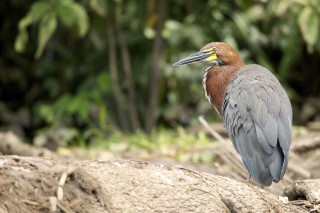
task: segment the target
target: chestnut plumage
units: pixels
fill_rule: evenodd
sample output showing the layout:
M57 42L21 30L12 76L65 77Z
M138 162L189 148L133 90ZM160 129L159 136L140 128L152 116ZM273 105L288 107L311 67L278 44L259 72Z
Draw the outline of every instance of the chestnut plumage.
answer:
M255 64L245 65L238 53L231 47L227 44L220 42L213 42L204 46L200 51L177 62L173 66L183 65L198 62L208 62L209 64L204 73L203 80L203 86L206 97L210 103L218 112L223 118L225 127L237 152L241 155L242 160L249 173L256 182L264 186L269 186L274 182L278 182L284 177L288 162L288 156L292 135L292 108L288 97L285 91L277 79L270 71L263 67Z

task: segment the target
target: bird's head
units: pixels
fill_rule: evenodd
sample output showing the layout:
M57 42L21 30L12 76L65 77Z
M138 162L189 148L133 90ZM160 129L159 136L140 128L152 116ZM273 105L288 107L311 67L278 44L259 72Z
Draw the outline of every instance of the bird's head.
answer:
M243 64L243 62L239 55L232 47L225 43L221 42L213 42L204 46L200 51L196 53L186 57L173 64L173 66L177 66L194 63L197 62L207 62L211 65L209 66L220 65L220 66L227 65L234 65Z

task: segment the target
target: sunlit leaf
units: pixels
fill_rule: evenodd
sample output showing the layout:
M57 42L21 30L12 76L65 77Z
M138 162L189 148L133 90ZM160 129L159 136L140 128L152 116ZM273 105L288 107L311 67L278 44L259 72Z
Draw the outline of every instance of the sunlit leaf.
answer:
M90 2L89 3L91 8L100 16L104 17L106 16L107 6L107 2L104 0L90 0Z
M57 9L58 16L62 23L68 27L72 27L76 22L76 18L77 18L72 12L70 8L70 4L64 3L65 4L60 4Z
M21 19L18 25L19 33L16 38L14 47L16 51L20 53L24 52L27 41L28 43L28 38L27 27L31 25L32 24L37 23L48 11L51 7L51 3L43 1L39 1L34 3L28 13L25 17Z
M149 27L146 27L144 30L144 34L146 38L151 39L153 39L156 35L155 30Z
M38 37L38 45L35 57L38 58L40 58L45 47L50 37L51 37L55 30L57 26L57 22L56 15L52 13L47 15L41 20L41 22L40 23Z
M51 8L52 10L52 4L50 2L42 1L38 1L34 3L31 8L27 15L31 17L33 23L34 22L39 21Z
M305 7L300 14L298 18L298 21L301 32L304 39L309 46L314 46L316 43L318 39L319 29L319 24L320 18L319 14L310 7Z
M59 18L66 26L70 27L74 25L75 25L76 28L78 33L78 36L81 37L85 36L88 30L89 26L89 19L87 14L83 6L82 7L79 3L72 1L61 1L61 4L59 4L58 13Z
M15 51L18 51L16 52L21 53L25 51L25 46L28 40L28 35L26 30L21 30L17 36L15 42L14 47Z

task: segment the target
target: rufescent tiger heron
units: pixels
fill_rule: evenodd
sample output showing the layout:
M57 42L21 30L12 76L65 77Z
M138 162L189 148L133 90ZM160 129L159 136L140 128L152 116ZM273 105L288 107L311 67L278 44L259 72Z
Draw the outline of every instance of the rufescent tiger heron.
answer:
M227 44L220 42L214 42L206 45L198 52L180 60L172 66L176 66L188 64L196 62L208 62L209 66L205 69L202 82L205 95L208 101L223 118L225 127L237 152L241 155L242 160L250 175L256 182L264 186L269 186L274 182L278 182L284 177L288 162L288 152L290 147L292 135L292 108L288 97L285 91L275 76L267 69L257 64L245 65L243 61L235 50Z

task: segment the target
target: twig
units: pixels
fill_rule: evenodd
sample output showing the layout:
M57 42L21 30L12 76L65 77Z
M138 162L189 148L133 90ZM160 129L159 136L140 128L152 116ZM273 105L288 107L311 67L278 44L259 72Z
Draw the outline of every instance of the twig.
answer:
M50 208L50 212L56 212L57 210L57 205L58 201L57 203L57 197L53 196L51 196L50 198L49 196Z
M56 194L57 194L57 199L59 200L63 200L63 187L67 179L68 175L69 175L77 168L71 167L66 170L68 171L63 172L59 180L58 186Z
M65 207L59 202L57 203L58 207L64 212L67 213L71 213L73 212L69 210Z
M58 200L57 197L53 196L51 196L50 198L49 196L50 208L50 212L57 212L57 207L59 207L60 208L62 212L68 213L72 213L72 211L67 209L67 208L62 205Z
M212 129L208 123L203 117L204 116L199 116L198 118L201 124L211 133L213 137L217 139L219 142L224 143L226 142L224 138L218 133L213 129Z
M202 117L204 116L199 116L198 118L200 122L210 133L214 138L218 140L218 142L222 144L224 146L221 148L225 149L226 152L221 152L217 153L221 158L226 163L232 167L240 174L244 177L246 177L248 174L243 165L241 162L240 156L239 156L231 146L229 141L226 140L218 133L212 128L210 126L207 121Z
M62 188L64 185L67 178L67 173L65 172L63 172L60 178L59 183L57 190L57 199L59 200L63 200L63 188Z
M37 202L32 201L24 199L20 201L31 205L32 205L36 206L41 205Z

